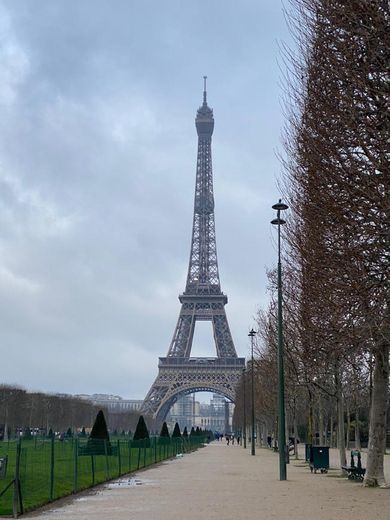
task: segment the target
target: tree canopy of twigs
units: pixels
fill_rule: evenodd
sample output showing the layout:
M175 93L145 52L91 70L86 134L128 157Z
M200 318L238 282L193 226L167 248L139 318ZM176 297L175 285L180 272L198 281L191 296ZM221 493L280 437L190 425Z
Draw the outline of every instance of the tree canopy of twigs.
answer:
M332 442L335 434L340 452L340 466L346 463L345 448L354 425L355 446L360 447L361 416L367 409L368 445L367 469L364 483L368 486L384 485L383 458L386 447L386 414L388 407L389 383L389 278L390 269L389 190L390 185L389 88L390 15L388 2L381 0L291 0L286 15L296 42L296 50L284 49L287 121L283 138L284 143L282 191L290 207L287 224L284 228L283 280L287 405L290 409L289 419L298 435L297 413L305 416L306 424L301 428L308 442ZM275 349L275 274L269 273L271 298L270 308L259 315L258 389L257 394L267 395L269 383L261 374ZM256 414L261 418L266 410L259 399ZM273 361L273 375L277 366Z

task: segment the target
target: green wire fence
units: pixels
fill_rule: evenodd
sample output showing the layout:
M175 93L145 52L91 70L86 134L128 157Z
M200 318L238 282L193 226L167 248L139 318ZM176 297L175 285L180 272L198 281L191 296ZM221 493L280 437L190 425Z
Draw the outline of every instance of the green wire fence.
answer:
M17 516L54 500L126 474L175 456L179 453L186 453L197 449L206 441L203 435L184 438L167 438L153 437L149 439L135 441L120 439L108 441L73 438L63 440L51 439L40 439L9 441L0 442L0 516Z

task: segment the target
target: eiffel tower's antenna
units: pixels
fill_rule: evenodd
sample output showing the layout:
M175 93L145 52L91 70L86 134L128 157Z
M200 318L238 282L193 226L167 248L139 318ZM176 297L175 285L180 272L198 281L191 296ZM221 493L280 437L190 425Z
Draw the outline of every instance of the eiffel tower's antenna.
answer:
M207 105L207 91L206 86L207 76L203 76L204 82L203 100L203 104L206 105Z

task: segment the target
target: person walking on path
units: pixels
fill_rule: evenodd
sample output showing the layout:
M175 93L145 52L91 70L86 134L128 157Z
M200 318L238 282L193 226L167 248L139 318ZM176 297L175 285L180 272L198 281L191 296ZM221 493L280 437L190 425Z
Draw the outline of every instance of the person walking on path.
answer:
M230 439L230 435L226 434L227 447L228 445L229 447Z

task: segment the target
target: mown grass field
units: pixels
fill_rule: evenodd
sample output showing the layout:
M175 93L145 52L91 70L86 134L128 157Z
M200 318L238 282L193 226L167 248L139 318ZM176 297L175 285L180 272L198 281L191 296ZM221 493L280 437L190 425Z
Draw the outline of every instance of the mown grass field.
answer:
M20 468L20 479L23 505L25 512L54 500L149 465L174 456L179 452L193 449L200 445L201 438L192 438L185 442L181 440L169 440L161 444L158 438L151 438L150 447L136 446L129 440L120 438L110 440L110 449L97 450L103 454L87 455L82 454L87 442L80 439L56 440L52 443L51 439L42 439L22 440L21 445ZM0 494L15 477L15 466L17 447L17 440L9 442L0 442L0 457L8 456L8 465L5 479L0 479ZM0 498L0 516L12 515L13 486Z

